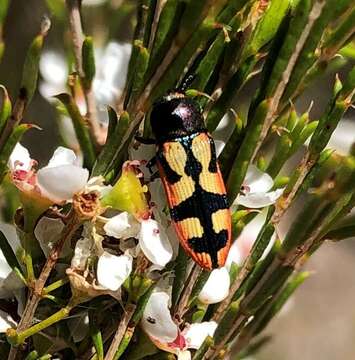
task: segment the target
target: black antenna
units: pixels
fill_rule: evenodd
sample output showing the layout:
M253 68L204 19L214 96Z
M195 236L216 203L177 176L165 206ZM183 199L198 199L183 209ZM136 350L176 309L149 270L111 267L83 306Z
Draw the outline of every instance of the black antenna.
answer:
M191 74L189 75L183 79L182 83L176 89L176 91L180 93L184 93L187 89L193 82L196 78L196 74Z

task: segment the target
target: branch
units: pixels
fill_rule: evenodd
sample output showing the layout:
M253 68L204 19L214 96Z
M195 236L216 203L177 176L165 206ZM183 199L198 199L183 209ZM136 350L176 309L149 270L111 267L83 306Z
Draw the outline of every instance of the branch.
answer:
M44 288L51 272L56 264L62 249L65 243L70 240L80 225L81 222L73 210L69 215L69 222L66 226L60 239L50 253L42 270L38 278L33 285L23 313L15 333L19 333L30 327L36 310L40 301L42 298ZM18 348L12 347L7 360L12 360L16 359L17 349Z
M114 360L116 352L122 340L130 321L136 309L136 305L132 304L128 304L125 309L124 315L120 322L116 332L113 340L105 357L105 360Z
M84 40L84 36L82 28L80 9L80 5L81 1L77 0L66 0L66 2L69 14L69 24L72 37L74 54L75 56L75 62L76 70L79 76L84 94L87 109L86 116L90 129L94 141L100 143L101 135L101 131L99 124L97 120L96 103L93 91L91 85L86 87L85 80L85 74L83 69L83 65L82 50Z

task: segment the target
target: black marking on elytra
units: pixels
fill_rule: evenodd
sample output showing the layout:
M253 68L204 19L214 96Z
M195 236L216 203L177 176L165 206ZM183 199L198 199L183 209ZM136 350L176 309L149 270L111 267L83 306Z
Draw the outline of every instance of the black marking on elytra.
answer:
M210 173L217 173L217 161L216 150L214 140L210 137L209 136L210 144L211 154L211 158L208 169Z
M163 149L159 149L157 155L157 160L161 165L164 171L164 174L168 182L173 185L174 184L178 182L181 178L182 176L175 172L169 165L166 159L162 150Z
M194 156L192 150L192 140L201 133L196 133L188 136L175 138L175 141L179 142L184 148L187 154L187 162L185 167L185 171L187 175L191 176L195 183L195 190L192 196L182 202L170 210L170 213L173 221L178 222L190 218L198 218L203 228L204 232L202 238L196 238L188 239L188 244L195 253L207 253L210 255L213 267L218 267L218 251L227 245L228 237L228 230L223 230L216 234L213 228L212 214L221 209L228 209L228 204L226 194L218 194L205 191L199 183L199 176L202 170L202 165ZM175 180L172 174L177 175L170 167L165 159L161 147L158 151L158 161L160 161L164 170L167 181L171 184L174 184ZM217 167L215 155L215 151L213 139L209 137L212 156L209 167L217 171ZM210 164L215 161L215 164Z

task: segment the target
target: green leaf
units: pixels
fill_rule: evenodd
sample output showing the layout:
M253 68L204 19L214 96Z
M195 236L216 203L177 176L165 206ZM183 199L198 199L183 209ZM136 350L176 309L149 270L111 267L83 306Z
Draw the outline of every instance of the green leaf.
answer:
M93 312L89 312L89 330L96 352L96 354L97 360L103 360L104 358L104 352L103 341L101 332L96 323L96 317L94 313Z
M133 46L137 48L136 52L135 68L135 72L132 79L132 85L130 91L130 97L129 104L135 104L136 101L143 88L145 76L148 66L150 57L149 54L148 49L144 47L142 42L140 40L136 40Z
M214 345L214 341L212 337L211 336L207 336L204 341L200 347L196 352L192 359L193 360L203 360L204 358L204 356L209 348L210 348Z
M282 98L282 102L285 103L295 94L298 87L301 83L307 72L317 59L317 53L316 49L320 41L326 27L332 19L335 19L344 9L350 1L348 0L328 0L323 7L314 24L313 25L296 63ZM314 6L318 6L316 2Z
M290 5L290 0L274 0L269 3L268 8L259 22L258 22L251 39L243 55L244 58L254 55L266 44L274 37Z
M89 129L85 120L82 116L77 105L72 97L68 94L63 93L56 96L63 104L67 110L73 122L74 129L80 145L84 158L84 167L91 169L95 161L96 156L95 151L93 144L91 140Z
M1 136L2 132L6 125L6 123L11 114L12 110L12 106L11 101L8 95L8 93L5 87L1 85L0 86L1 91L2 89L3 95L2 106L0 112L0 134Z
M8 10L9 4L9 0L2 0L0 3L0 27L2 26L6 17Z
M39 355L37 351L35 350L31 352L26 356L25 360L35 360L39 358Z
M8 241L2 231L0 231L0 248L6 260L6 261L13 271L24 281L24 277L22 273L21 267L14 252L13 251Z
M229 201L231 205L239 193L241 186L245 176L256 145L259 139L264 123L265 118L269 108L269 101L263 101L258 107L252 120L251 119L251 124L244 138L239 151L236 157L233 162L232 168L227 180L228 196Z
M108 133L108 138L95 163L92 172L92 176L97 176L101 175L105 176L109 171L117 155L117 151L121 145L130 123L130 118L128 112L122 112L120 116L119 120L117 120L117 115L114 109L110 108L109 109L110 129L111 133ZM113 129L114 123L117 123Z
M345 46L340 49L339 54L349 59L355 60L355 44L354 42L350 42Z
M44 18L41 25L41 30L39 34L35 37L30 46L27 52L23 68L21 86L22 91L24 95L26 102L29 103L33 96L37 87L38 74L39 68L39 64L41 52L43 47L44 39L48 32L50 27L50 22L48 18Z
M90 88L93 80L94 79L96 70L95 65L94 49L92 37L87 36L84 40L82 47L82 64L84 76L83 83L86 88Z
M179 246L178 256L177 256L174 269L175 275L172 290L172 306L173 308L177 305L179 298L180 295L185 283L188 265L188 258L185 252L181 246Z

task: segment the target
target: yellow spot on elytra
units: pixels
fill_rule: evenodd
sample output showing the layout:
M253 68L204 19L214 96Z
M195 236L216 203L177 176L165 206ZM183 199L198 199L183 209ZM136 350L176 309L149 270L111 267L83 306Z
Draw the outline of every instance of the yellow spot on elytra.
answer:
M203 236L204 231L199 219L197 218L188 218L178 222L177 223L176 225L180 228L184 239L199 238Z
M179 175L183 176L185 173L185 167L187 159L187 155L184 148L183 147L179 142L167 142L164 146L164 155L168 164L169 164L170 168L174 171Z
M230 213L229 209L220 209L213 213L211 217L212 217L212 221L213 227L214 232L218 234L220 231L229 229L230 217Z
M180 180L174 184L168 184L170 206L173 207L178 205L185 200L192 196L195 190L195 184L191 176L186 175L185 170L187 159L187 155L182 145L178 142L167 142L164 146L164 155L167 162L171 169L181 176Z
M203 190L213 193L220 194L225 194L225 187L220 172L212 173L209 170L209 165L212 157L211 150L211 145L209 137L203 133L193 139L192 144L192 151L196 159L200 162L202 166L202 170L199 177L199 182Z

